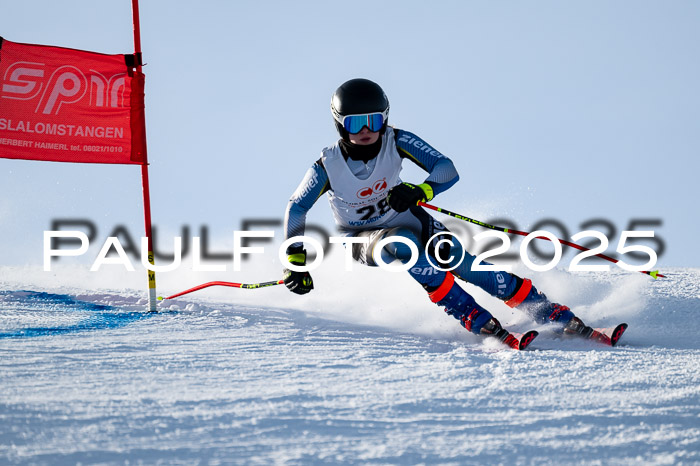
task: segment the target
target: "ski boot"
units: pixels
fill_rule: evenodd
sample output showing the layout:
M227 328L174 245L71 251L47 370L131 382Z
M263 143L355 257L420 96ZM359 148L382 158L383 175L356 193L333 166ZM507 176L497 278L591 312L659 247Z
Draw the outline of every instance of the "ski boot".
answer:
M566 315L571 314L572 316L563 328L563 333L567 335L595 341L610 346L615 346L620 338L627 328L627 323L622 323L615 327L607 328L595 328L588 326L579 318L573 315L568 307L554 303L552 303L553 312L550 316L551 321L558 321L562 314Z
M593 328L584 324L580 318L576 317L569 307L549 301L545 294L538 291L532 284L530 280L514 276L519 281L513 294L504 300L507 305L511 307L519 306L529 314L539 323L555 323L560 325L560 331L564 334L597 341L614 347L628 326L624 323L610 328Z
M532 330L523 335L519 334L512 334L503 328L498 320L476 302L472 296L467 293L454 282L454 276L448 271L442 284L436 289L429 293L430 299L437 304L445 307L446 312L459 320L463 327L473 333L486 336L493 336L510 347L521 350L528 346L538 333Z
M534 339L538 335L538 331L529 331L524 334L511 333L504 329L496 318L492 318L481 328L481 334L490 335L500 340L504 344L518 350L524 350Z
M566 325L564 328L564 333L570 335L592 340L610 346L615 346L628 326L626 323L622 323L614 327L604 328L593 328L585 325L582 320L577 317L573 317Z
M563 331L566 334L574 336L579 336L586 339L590 338L594 331L592 327L586 326L582 320L577 317L572 317L568 323L564 326Z
M513 308L517 307L525 311L538 323L559 323L566 333L578 333L578 330L585 331L580 327L585 327L582 321L575 316L569 307L556 303L551 302L544 293L540 292L534 287L529 279L521 279L520 277L514 276L519 282L512 296L505 299L505 304ZM571 322L572 326L569 332L565 328ZM573 319L577 319L581 325L577 327Z

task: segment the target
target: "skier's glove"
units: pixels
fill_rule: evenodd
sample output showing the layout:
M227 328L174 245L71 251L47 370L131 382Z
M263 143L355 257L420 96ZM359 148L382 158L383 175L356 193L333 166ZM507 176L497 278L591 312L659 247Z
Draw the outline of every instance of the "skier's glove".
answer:
M393 187L389 192L387 200L390 207L398 212L403 212L411 207L416 206L418 202L424 202L432 200L434 196L432 187L427 183L416 185L408 183L403 183Z
M314 288L312 278L308 271L301 272L295 271L285 268L283 271L283 277L285 286L291 291L297 294L303 295L309 292ZM304 266L306 261L306 250L302 250L298 253L290 254L287 259L290 264L300 266Z

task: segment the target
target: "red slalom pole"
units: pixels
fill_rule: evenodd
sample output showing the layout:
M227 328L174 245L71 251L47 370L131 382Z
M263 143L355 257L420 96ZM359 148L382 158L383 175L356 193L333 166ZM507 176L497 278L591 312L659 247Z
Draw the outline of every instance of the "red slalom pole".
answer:
M488 224L436 206L422 202L418 202L419 206L427 208L461 220L481 226L486 228L511 234L515 234L523 236L528 236L530 233ZM570 247L583 251L590 251L590 249L579 245L578 244L557 238L559 242ZM658 273L658 271L640 271L640 272L651 276L654 278L665 277L664 275ZM595 256L606 260L615 263L620 261L604 254L595 254ZM538 239L542 239L551 240L547 237L539 236Z
M281 280L258 283L250 284L237 283L218 281L208 282L189 289L167 297L158 297L158 300L162 300L171 299L203 289L212 286L223 286L246 289L254 289L278 285L284 283L284 280L280 279Z
M142 142L143 152L141 168L143 196L145 233L147 239L148 251L148 260L151 265L154 265L154 259L152 235L152 227L148 164L146 144L145 118L142 118L143 125L138 132ZM143 92L142 55L140 29L140 20L138 0L132 0L133 31L134 43L135 67L135 74L139 83L139 92ZM157 312L156 287L156 280L155 271L148 269L149 307L149 312ZM143 107L137 110L143 113Z

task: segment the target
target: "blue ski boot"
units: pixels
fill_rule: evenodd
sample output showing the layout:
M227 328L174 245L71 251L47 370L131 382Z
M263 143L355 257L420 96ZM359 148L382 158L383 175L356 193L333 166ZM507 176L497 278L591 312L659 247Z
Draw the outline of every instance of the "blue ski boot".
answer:
M471 296L455 283L453 274L447 272L442 284L436 289L429 293L430 299L437 304L445 307L445 311L460 321L463 327L472 333L493 336L510 347L521 350L528 346L538 333L532 330L523 335L517 334L512 334L503 328L498 320L492 316L490 312L479 305Z
M594 337L596 332L593 328L588 326L570 310L568 306L552 302L548 299L544 293L540 292L534 287L529 279L521 279L518 276L519 282L513 295L504 302L511 307L519 306L534 318L538 323L555 323L560 325L560 331L568 335L577 336L589 339Z
M564 328L575 316L569 307L559 304L551 302L544 293L540 292L534 287L529 279L521 279L517 277L520 282L512 296L505 300L505 304L513 308L517 307L525 311L538 323L558 323Z

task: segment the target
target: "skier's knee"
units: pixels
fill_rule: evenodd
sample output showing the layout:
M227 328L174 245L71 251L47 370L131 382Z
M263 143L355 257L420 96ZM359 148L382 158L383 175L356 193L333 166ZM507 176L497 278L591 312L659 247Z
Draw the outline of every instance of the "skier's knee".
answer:
M384 246L381 251L382 257L386 263L390 261L386 259L397 259L406 265L413 258L414 250L406 243L399 241L392 241ZM419 255L422 253L421 249L421 245L415 234L407 228L390 228L383 236L384 239L392 237L398 237L407 239L411 243L415 245Z

